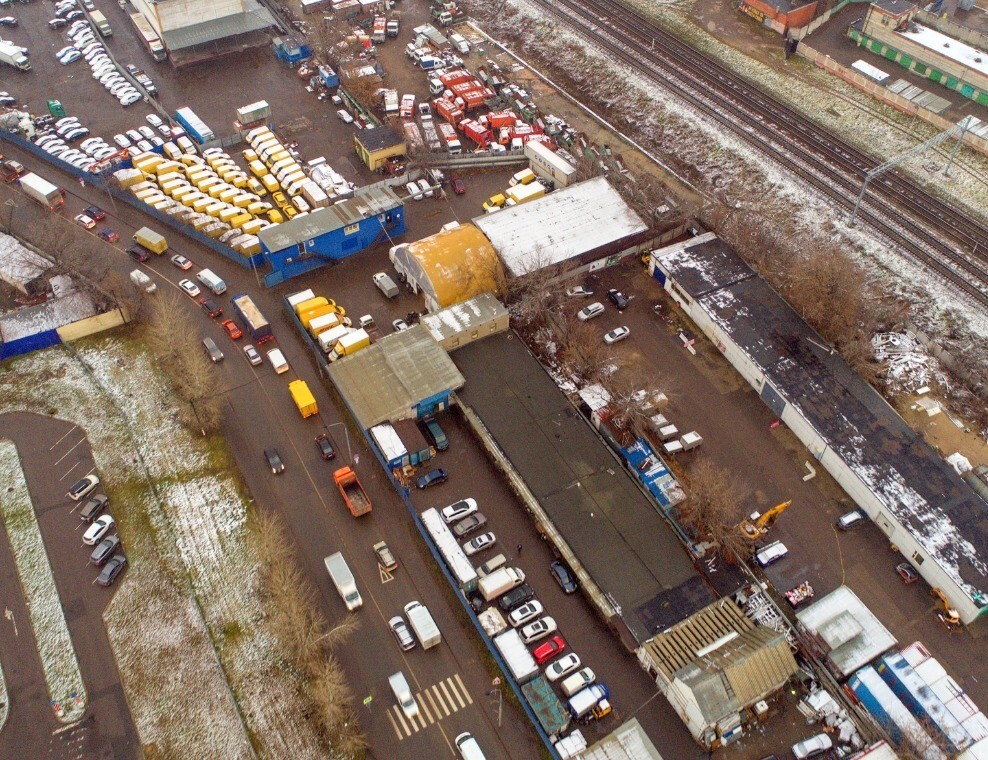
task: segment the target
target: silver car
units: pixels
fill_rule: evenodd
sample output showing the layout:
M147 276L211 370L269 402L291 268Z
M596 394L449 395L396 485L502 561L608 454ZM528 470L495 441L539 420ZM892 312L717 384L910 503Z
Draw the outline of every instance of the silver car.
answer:
M416 642L402 616L398 615L389 620L389 626L399 646L404 652L415 648Z

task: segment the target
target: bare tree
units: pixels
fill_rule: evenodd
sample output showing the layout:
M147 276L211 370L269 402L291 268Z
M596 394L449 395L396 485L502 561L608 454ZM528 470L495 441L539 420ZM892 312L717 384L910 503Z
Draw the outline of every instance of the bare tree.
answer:
M551 252L538 245L524 263L522 274L516 275L510 272L504 275L505 299L512 308L512 315L523 325L546 325L551 314L559 312L564 298L567 275L574 269L570 262L555 263Z
M749 489L734 475L728 471L720 468L707 458L698 458L688 468L688 498L677 507L682 521L694 529L700 538L709 538L717 543L724 558L729 561L736 557L746 557L751 554L752 545L742 534L738 526L744 515L744 503L749 499Z
M599 382L604 376L604 370L611 361L611 352L603 342L600 331L587 323L576 320L560 320L556 335L559 350L557 354L565 369L573 375L590 382Z
M613 409L612 425L628 432L630 437L644 436L657 399L669 389L665 379L651 370L647 372L636 366L632 367L625 366L618 371L605 375L600 382L610 395L609 408Z

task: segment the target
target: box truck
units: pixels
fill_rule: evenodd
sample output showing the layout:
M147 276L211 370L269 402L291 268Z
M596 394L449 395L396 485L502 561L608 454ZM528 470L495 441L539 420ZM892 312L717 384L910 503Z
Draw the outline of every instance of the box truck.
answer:
M355 610L362 606L362 599L357 588L354 577L341 552L337 552L324 559L325 566L338 592L343 599L349 612Z
M334 471L334 480L349 511L356 518L372 511L372 503L363 488L355 472L351 467L347 466Z
M253 340L259 345L274 338L270 324L256 306L247 294L236 295L232 300L233 308L245 325Z
M53 210L63 205L64 201L60 188L32 172L22 175L18 180L24 193L49 210Z
M413 601L405 606L404 610L409 620L410 625L424 650L437 645L441 642L441 634L433 618L427 608L418 601Z
M370 338L366 330L360 329L356 329L341 337L328 355L329 361L334 362L341 358L352 355L366 347L370 346Z
M307 418L318 413L318 408L317 403L307 384L304 380L295 380L289 384L289 390L292 398L303 418Z
M137 243L157 254L161 254L169 248L165 237L154 231L146 227L141 227L133 236L132 240Z
M491 601L510 590L524 583L525 575L520 569L511 567L504 567L478 580L478 589L485 601Z

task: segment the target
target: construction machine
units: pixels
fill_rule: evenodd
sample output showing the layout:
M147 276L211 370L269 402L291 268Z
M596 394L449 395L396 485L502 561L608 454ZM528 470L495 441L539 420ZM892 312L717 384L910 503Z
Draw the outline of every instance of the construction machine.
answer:
M749 539L753 541L763 536L785 510L792 504L792 499L788 501L778 504L762 514L755 512L740 523L739 528L742 534Z
M960 626L961 621L958 612L952 608L943 590L938 587L931 587L930 593L934 598L939 609L938 617L947 629L953 629Z

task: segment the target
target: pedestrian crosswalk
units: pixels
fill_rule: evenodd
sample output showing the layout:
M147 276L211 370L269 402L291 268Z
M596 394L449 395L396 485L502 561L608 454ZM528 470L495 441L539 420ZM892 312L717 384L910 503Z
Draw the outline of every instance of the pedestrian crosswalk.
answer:
M407 717L398 704L392 704L388 711L388 716L398 740L400 741L468 706L473 704L473 700L458 674L454 674L414 695L419 709L417 715L411 718Z

